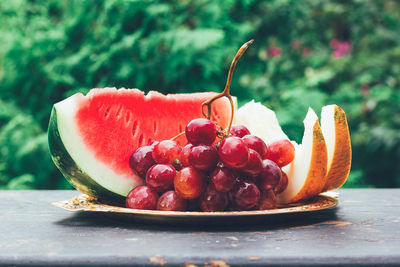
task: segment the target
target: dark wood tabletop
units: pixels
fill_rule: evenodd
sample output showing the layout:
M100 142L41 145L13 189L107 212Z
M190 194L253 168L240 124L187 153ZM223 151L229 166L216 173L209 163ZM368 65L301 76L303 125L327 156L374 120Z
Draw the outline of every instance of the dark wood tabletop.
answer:
M202 266L267 265L387 265L400 266L400 189L341 189L339 193L339 203L338 208L306 215L302 215L264 224L222 225L215 226L199 225L186 226L137 223L101 214L86 212L74 213L52 206L52 202L67 199L80 194L76 191L0 191L0 265L46 265L50 266L77 265L115 266L150 265Z

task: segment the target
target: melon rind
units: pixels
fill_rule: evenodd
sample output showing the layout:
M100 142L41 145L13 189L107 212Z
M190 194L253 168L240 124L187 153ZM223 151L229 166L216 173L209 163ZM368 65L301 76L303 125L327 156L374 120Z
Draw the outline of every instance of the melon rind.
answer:
M50 153L53 161L56 166L67 180L72 185L79 191L85 194L96 197L114 200L118 202L123 202L124 198L120 195L106 189L95 181L85 172L81 169L71 157L65 147L62 141L58 130L57 115L56 109L54 107L51 113L48 131L48 140Z
M131 189L143 183L141 179L137 177L127 177L117 174L107 166L96 159L91 152L86 149L85 145L79 136L75 123L74 116L76 108L76 101L84 95L77 94L54 105L51 115L49 124L48 135L49 147L52 159L57 167L68 181L79 191L88 195L104 199L122 202ZM78 166L77 162L81 163Z

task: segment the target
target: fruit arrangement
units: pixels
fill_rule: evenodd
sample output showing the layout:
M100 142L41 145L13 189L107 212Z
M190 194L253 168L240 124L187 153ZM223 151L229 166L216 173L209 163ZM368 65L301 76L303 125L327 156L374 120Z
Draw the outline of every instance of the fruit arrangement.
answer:
M127 208L175 211L185 211L191 209L211 212L228 210L272 209L276 207L276 194L282 193L288 185L288 178L280 168L289 164L294 158L294 147L292 143L286 140L279 140L272 143L267 147L264 141L258 137L250 134L249 130L243 125L235 125L226 133L217 131L217 126L207 118L198 118L189 122L185 129L185 134L188 144L183 147L173 140L156 141L151 144L137 148L131 155L129 163L134 172L145 180L145 185L134 188L127 196L126 203ZM222 139L216 143L217 136ZM189 201L191 201L191 207L187 206Z
M55 164L71 184L81 192L99 199L123 203L129 208L154 210L183 211L199 210L208 212L234 210L274 209L279 204L285 204L303 200L329 190L338 189L346 180L351 166L351 145L345 113L336 105L325 106L322 110L321 125L313 109L309 109L304 121L305 131L301 145L291 141L282 130L273 111L258 103L252 101L237 110L234 97L229 94L233 71L238 60L253 41L249 41L240 48L232 63L223 93L206 93L163 95L156 92L144 93L136 89L92 89L86 96L76 94L54 105L50 120L48 132L50 153Z

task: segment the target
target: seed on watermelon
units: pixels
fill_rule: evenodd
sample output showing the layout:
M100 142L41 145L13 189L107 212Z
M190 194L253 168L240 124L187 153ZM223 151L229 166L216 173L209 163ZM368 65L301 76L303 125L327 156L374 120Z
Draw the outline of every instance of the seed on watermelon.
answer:
M146 181L147 185L154 189L156 191L160 193L164 192L167 190L172 188L173 186L174 179L176 174L176 171L172 165L168 164L157 164L153 166L147 171L146 177Z
M189 154L189 161L190 165L199 170L205 171L209 171L215 168L217 164L219 159L217 150L214 146L206 145L197 145L199 146L194 146L191 150Z
M126 199L126 206L127 208L138 209L151 210L155 210L157 206L158 196L157 192L153 189L147 186L139 186L130 191Z
M192 167L185 167L179 171L175 177L174 182L174 186L176 191L182 198L187 199L193 199L197 198L201 195L204 190L205 184L205 178L203 174Z
M220 144L218 150L221 161L228 167L235 168L237 169L242 168L246 165L249 158L249 151L247 146L241 138L237 137L228 137L223 139Z
M228 198L227 193L218 191L212 186L214 185L209 184L199 199L199 205L201 210L207 212L209 212L222 211L226 209L228 205Z
M152 156L153 148L153 147L149 145L150 146L145 146L137 148L132 154L129 159L129 163L131 167L135 172L137 174L141 177L144 178L149 168L155 164L155 162Z
M256 136L252 135L247 135L243 137L242 138L242 139L245 143L249 149L252 149L258 152L262 159L264 159L267 153L267 146L264 141L260 138Z
M198 145L202 144L206 145L210 145L215 141L217 132L216 127L214 123L207 119L199 118L200 119L195 119L190 122L189 123L186 127L185 131L186 137L189 142L194 145Z
M278 165L274 162L270 160L266 159L262 161L262 170L260 174L257 178L257 182L260 187L262 190L275 189L278 185L280 181L282 176L282 172Z
M173 164L175 163L176 164L179 159L179 156L182 150L182 148L176 141L170 140L164 140L155 145L153 150L152 155L154 159L157 163Z
M157 206L157 210L166 211L186 211L187 205L187 201L178 195L175 191L171 190L172 191L168 191L161 195L159 199L158 200Z
M241 138L245 136L246 135L250 135L250 132L245 126L241 125L232 125L230 132L231 135Z
M228 168L224 167L217 167L210 175L210 181L214 186L214 187L217 191L224 192L228 192L234 187L236 183L236 179L232 170Z

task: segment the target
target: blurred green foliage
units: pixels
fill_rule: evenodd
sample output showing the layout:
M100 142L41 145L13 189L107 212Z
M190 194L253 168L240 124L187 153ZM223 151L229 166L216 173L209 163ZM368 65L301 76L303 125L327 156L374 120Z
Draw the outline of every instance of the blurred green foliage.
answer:
M0 188L13 189L38 188L70 188L52 163L47 149L46 130L51 107L54 103L77 92L87 92L90 88L110 86L156 90L166 93L176 92L219 91L224 87L228 67L232 58L241 44L250 39L256 40L239 62L232 84L232 92L243 103L253 98L275 110L285 131L298 142L303 132L302 121L309 106L313 107L318 113L323 105L335 103L341 106L348 115L353 147L353 167L346 187L400 187L400 3L396 1L353 0L315 1L276 0L272 1L238 0L215 1L205 0L160 1L34 0L8 0L0 2L0 158Z

